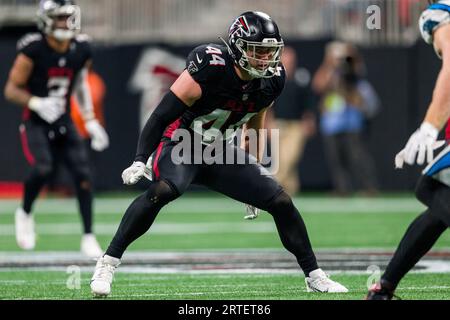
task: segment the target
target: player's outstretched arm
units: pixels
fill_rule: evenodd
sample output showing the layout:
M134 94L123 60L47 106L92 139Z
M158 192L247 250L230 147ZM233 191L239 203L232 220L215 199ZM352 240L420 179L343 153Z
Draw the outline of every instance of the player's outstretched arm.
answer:
M433 44L436 51L443 61L441 69L434 89L432 101L430 104L423 122L419 128L412 134L404 148L395 156L395 164L397 168L402 168L404 163L412 165L416 163L420 165L424 164L425 162L430 163L433 159L433 151L445 144L445 141L436 141L440 132L450 117L450 44L448 40L450 39L450 25L446 24L436 29L433 35Z
M444 126L450 117L450 23L437 29L433 34L435 50L440 53L443 61L441 70L438 77L433 94L432 100L425 117L424 122L429 123L435 127L439 132Z
M170 88L169 92L165 95L148 120L141 133L139 138L135 161L140 161L145 163L158 145L166 127L176 120L185 112L186 108L190 106L201 97L201 88L189 74L187 71L184 71Z
M137 150L133 164L122 173L123 182L126 184L134 184L145 174L145 164L150 156L156 149L161 139L165 129L172 123L178 119L186 110L186 108L194 104L201 96L201 89L199 84L191 77L187 71L184 71L171 87L169 92L163 98L159 104L155 109L146 123L140 135L138 142Z

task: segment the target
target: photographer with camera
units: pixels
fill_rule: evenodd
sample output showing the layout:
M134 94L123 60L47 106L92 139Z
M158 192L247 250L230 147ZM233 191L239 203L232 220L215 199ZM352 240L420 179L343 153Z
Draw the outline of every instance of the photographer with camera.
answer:
M334 190L338 195L345 195L352 191L361 191L368 196L377 193L377 186L374 162L371 156L366 149L363 134L368 121L375 116L379 108L379 99L373 88L365 78L365 67L361 56L356 47L348 43L333 41L326 46L324 61L314 76L312 86L314 91L321 97L320 108L320 129L324 139L325 150L331 171Z

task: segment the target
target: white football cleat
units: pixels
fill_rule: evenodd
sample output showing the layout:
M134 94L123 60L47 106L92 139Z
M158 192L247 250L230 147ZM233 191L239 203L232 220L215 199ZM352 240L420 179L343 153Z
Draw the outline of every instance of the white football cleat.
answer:
M102 256L103 252L94 234L90 233L83 235L81 241L81 252L86 256L90 258L98 258Z
M27 213L20 207L16 209L15 216L15 223L16 241L19 247L24 250L32 250L35 248L36 240L35 228L34 219L32 215Z
M105 297L109 295L111 291L111 286L113 279L115 269L120 265L120 259L109 256L105 254L104 256L99 258L96 265L95 271L90 283L91 291L95 296L100 297Z
M348 289L342 285L330 279L328 275L321 269L317 269L309 273L309 277L306 277L305 280L307 291L308 292L334 293L347 293Z

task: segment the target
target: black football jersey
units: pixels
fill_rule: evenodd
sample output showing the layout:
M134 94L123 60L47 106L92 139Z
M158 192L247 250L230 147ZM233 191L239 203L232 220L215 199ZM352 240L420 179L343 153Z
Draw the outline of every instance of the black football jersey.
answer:
M30 58L33 62L34 67L27 84L27 89L32 95L40 97L45 97L52 96L66 98L66 112L56 123L70 120L70 99L76 78L81 70L92 55L88 37L85 35L79 35L72 39L68 51L64 53L57 52L50 47L44 35L40 33L32 33L26 35L19 40L17 46L18 52L23 54ZM42 121L37 114L27 109L30 118L38 121Z
M196 133L201 134L204 142L209 143L216 140L218 136L225 140L232 138L235 131L261 110L267 107L280 95L285 83L285 69L280 65L274 76L270 78L260 78L249 81L244 81L239 78L234 69L234 63L226 47L222 45L209 44L197 47L187 56L186 69L196 82L201 86L202 96L178 119L166 129L164 136L170 139L177 128L189 129Z

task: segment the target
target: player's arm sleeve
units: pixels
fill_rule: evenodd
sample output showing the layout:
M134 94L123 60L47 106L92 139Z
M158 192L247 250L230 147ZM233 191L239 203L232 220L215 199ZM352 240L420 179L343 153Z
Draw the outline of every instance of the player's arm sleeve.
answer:
M167 126L168 126L180 117L186 110L189 107L170 90L163 98L146 123L139 137L135 161L146 163L148 159L157 147Z

